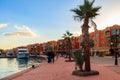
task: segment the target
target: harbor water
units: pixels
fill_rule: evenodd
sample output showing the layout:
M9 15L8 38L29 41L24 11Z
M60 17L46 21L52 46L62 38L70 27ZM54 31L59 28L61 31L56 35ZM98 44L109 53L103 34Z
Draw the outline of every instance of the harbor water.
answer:
M41 63L43 61L40 59L32 58L28 59L24 59L10 58L0 58L0 80L2 78L10 75L21 71L30 67L33 65L37 65Z

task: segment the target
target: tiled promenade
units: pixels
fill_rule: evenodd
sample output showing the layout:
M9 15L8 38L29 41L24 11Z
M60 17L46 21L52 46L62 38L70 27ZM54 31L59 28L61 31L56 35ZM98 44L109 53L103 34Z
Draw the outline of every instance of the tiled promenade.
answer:
M19 74L15 76L15 75L10 78L10 77L2 79L5 80L120 80L120 74L117 73L112 71L106 67L104 67L100 65L93 64L93 63L91 64L92 70L96 70L99 71L100 74L95 76L80 77L72 75L72 71L74 70L75 63L73 62L65 62L65 59L64 58L60 58L56 61L54 62L56 63L51 63L49 64L46 62L33 69L34 68L32 68L26 72L22 73L19 73Z

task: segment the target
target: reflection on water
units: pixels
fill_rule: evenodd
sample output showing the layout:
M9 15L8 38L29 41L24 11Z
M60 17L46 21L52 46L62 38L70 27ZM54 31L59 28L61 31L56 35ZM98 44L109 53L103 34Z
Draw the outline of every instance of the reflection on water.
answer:
M18 67L20 68L24 67L22 68L27 67L28 67L28 63L29 59L17 59L18 61Z
M32 58L28 59L24 59L10 58L0 58L0 78L2 78L11 74L13 74L20 71L30 67L34 64L35 65L36 65L40 64L41 60L40 59Z

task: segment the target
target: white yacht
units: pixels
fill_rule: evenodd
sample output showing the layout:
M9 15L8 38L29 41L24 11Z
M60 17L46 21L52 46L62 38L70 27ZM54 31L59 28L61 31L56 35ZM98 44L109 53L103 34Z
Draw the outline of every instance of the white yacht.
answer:
M13 50L7 50L6 55L6 57L10 58L11 56L11 58L15 57L15 54Z
M17 58L21 59L19 58L29 58L29 53L27 48L18 48L18 51Z

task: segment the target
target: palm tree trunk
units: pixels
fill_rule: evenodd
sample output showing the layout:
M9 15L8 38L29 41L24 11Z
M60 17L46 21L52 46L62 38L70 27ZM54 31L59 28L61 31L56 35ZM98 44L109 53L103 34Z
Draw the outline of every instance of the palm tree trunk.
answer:
M86 17L84 23L82 27L83 37L85 41L85 45L84 49L85 53L84 51L85 59L85 71L91 71L90 62L90 52L89 39L89 25L88 27L89 19L87 18Z
M69 50L68 48L69 55L69 59L71 62L71 42L69 38L68 39L68 44Z

